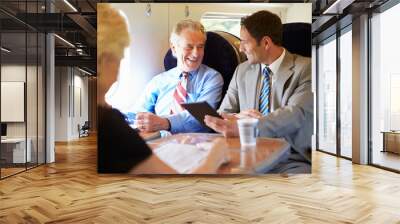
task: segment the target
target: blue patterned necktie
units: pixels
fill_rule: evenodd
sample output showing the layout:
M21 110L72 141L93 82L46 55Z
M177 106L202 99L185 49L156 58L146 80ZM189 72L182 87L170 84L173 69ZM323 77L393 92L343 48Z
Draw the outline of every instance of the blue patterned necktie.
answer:
M270 78L270 71L268 67L265 67L263 70L263 75L264 77L262 85L261 92L259 99L259 110L263 115L267 115L270 111L270 91L271 87Z

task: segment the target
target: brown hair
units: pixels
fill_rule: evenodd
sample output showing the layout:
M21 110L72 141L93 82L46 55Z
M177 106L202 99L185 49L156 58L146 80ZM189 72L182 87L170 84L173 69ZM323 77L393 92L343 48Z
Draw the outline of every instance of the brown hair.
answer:
M275 14L265 10L262 10L242 19L241 24L250 34L253 37L257 40L257 43L260 43L261 39L265 36L267 36L271 38L274 44L281 46L282 44L282 23L280 18Z

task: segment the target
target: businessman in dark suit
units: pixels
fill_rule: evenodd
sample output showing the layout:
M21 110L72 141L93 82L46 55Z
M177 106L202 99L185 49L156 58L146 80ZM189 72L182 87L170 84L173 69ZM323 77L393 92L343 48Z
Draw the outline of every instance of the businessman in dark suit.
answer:
M240 50L246 54L248 60L237 67L229 86L228 90L219 109L225 119L221 119L214 117L206 116L205 123L214 130L223 134L228 137L238 135L237 119L243 117L253 117L259 119L258 126L260 136L267 137L285 138L291 145L291 150L274 165L269 172L274 173L311 173L311 138L313 130L313 97L311 89L311 59L291 53L282 47L282 24L279 16L267 11L259 11L242 20L240 36L241 40Z

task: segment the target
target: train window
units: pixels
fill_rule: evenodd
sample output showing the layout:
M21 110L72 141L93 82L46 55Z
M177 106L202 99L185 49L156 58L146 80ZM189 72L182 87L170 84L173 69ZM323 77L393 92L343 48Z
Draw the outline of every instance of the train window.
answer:
M207 32L208 31L222 31L230 33L238 37L240 36L240 22L242 17L247 16L246 14L242 14L220 13L205 13L201 18L201 22L204 26Z

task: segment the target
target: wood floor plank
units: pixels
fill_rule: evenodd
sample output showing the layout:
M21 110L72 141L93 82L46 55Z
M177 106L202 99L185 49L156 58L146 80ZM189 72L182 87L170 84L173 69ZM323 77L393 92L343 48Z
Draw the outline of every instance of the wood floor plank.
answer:
M100 175L96 173L96 140L94 136L67 143L56 144L56 163L42 166L0 181L0 223L400 223L400 175L372 167L353 164L349 161L318 152L313 152L313 173L308 175L284 175L218 177L202 176L150 176Z

